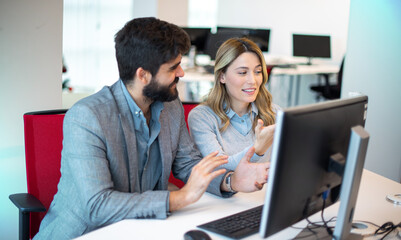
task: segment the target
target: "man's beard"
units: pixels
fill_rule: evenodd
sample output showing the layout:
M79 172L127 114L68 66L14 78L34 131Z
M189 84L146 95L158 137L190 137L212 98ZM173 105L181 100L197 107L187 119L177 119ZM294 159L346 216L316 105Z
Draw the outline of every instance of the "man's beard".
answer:
M174 81L169 85L167 86L163 86L158 83L157 79L156 79L152 77L152 78L149 84L144 87L143 91L143 95L149 99L153 101L169 102L175 100L178 96L178 92L176 87L172 88L173 85L178 83L179 79L177 76Z

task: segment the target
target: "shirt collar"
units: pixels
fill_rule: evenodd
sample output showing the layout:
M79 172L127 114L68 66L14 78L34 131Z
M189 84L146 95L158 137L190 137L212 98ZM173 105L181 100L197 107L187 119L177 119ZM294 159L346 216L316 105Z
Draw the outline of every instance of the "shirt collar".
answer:
M253 114L253 116L256 116L258 114L258 110L256 105L253 101L251 104L251 110ZM230 108L226 113L230 120L231 119L233 119L231 118L235 115L239 116ZM226 103L224 103L223 105L225 108L226 104Z

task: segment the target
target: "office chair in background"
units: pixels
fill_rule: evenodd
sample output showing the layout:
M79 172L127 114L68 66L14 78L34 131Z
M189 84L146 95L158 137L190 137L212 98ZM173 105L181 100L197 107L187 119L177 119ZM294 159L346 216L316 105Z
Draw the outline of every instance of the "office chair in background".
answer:
M330 84L329 81L328 75L326 74L320 75L324 77L325 81L324 85L319 82L319 84L310 86L311 90L317 93L317 98L316 96L317 102L322 97L327 100L337 99L340 98L341 94L342 77L345 57L344 57L341 63L337 78L337 83L335 84Z

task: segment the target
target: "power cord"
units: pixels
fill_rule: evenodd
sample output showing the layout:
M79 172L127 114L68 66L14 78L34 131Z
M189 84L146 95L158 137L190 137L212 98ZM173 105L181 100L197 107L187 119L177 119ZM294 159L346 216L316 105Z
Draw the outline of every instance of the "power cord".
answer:
M322 196L323 200L323 202L321 214L321 218L323 222L323 224L326 229L326 230L331 237L333 234L332 228L334 227L329 227L327 223L324 218L324 211L326 204L326 200L328 196L329 192L329 190L328 190L324 192Z
M384 240L386 236L387 236L393 231L399 227L401 227L401 222L396 225L395 226L393 222L387 222L382 225L375 231L375 235L377 235L386 234L379 240Z
M324 210L326 206L326 200L329 194L329 189L322 194L323 203L321 213L321 217L322 221L315 222L311 222L307 216L305 219L308 223L308 225L304 228L293 227L291 228L300 229L306 229L310 231L311 235L299 236L294 239L299 239L308 238L314 235L315 235L319 234L314 230L322 227L326 229L327 233L331 236L333 236L333 231L334 227L330 226L328 224L336 221L336 217L333 217L327 221L325 220L324 215ZM384 234L384 236L379 240L384 240L389 234L398 228L401 227L401 222L396 225L392 222L387 222L380 226L376 224L366 221L359 221L369 223L379 228L371 235L380 235ZM307 206L304 210L305 217L306 216L307 210ZM305 205L308 206L308 204Z
M316 222L311 222L308 217L305 218L308 223L308 226L307 224L306 229L310 231L312 235L300 236L295 239L299 239L308 238L314 235L315 235L319 234L315 231L313 230L321 228L325 228L328 234L331 236L333 235L333 227L328 226L328 222L329 223L333 222L336 217L331 218L329 221L326 221L324 217L324 210L326 206L326 200L329 194L329 189L322 194L323 203L321 213L321 217L322 221ZM307 215L307 206L305 210L304 208L304 214ZM305 205L308 206L308 204Z

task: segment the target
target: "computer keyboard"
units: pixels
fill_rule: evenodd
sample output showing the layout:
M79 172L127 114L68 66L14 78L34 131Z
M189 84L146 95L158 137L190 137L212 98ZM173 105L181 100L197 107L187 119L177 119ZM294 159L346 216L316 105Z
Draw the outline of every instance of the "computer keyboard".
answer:
M197 226L197 227L213 232L235 239L240 239L256 233L259 231L260 222L263 205L256 207L225 217Z

